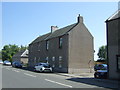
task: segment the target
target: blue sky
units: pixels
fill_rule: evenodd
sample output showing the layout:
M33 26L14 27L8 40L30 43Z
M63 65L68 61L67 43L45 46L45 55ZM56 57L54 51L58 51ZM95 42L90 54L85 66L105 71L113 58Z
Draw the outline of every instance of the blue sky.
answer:
M21 45L27 45L31 43L35 38L48 32L50 32L50 28L52 25L56 25L60 28L77 22L77 17L79 13L84 18L84 22L86 26L94 37L94 48L96 52L95 53L95 59L97 59L97 55L99 47L103 45L106 45L106 27L105 20L109 18L118 8L118 3L116 2L72 2L28 2L6 2L2 3L2 47L7 44L15 44L20 46Z

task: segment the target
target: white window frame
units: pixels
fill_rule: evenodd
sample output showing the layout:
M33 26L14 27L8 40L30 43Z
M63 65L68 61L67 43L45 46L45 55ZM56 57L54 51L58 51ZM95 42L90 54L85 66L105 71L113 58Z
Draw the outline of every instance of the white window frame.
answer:
M48 63L49 57L46 57L46 63Z
M49 48L49 41L47 39L46 44L46 50L50 49Z
M60 56L59 57L59 68L62 68L62 58L64 57Z
M52 67L54 68L55 66L55 57L53 55L52 59L53 63Z

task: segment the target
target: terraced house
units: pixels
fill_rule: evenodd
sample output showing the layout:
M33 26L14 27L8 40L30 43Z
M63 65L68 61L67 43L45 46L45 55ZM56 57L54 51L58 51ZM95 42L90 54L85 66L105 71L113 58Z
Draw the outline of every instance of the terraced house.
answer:
M33 42L29 44L29 67L33 67L36 63L41 62L46 62L50 64L54 69L54 71L61 72L72 73L89 72L91 67L93 67L94 55L93 41L93 37L86 27L84 23L83 22L83 17L79 15L77 19L77 23L75 23L59 29L58 28L57 26L51 26L51 32L48 33L44 35L37 37Z

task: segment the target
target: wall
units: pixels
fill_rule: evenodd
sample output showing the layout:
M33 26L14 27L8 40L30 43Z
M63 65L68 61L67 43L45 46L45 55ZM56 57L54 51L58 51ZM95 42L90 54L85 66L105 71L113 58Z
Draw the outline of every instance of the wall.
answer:
M116 55L120 54L118 52L118 21L116 20L114 20L112 21L107 22L107 38L108 52L108 62L109 74L109 78L112 79L116 79L120 76L118 76L117 68Z
M68 57L68 35L64 35L63 37L62 35L63 40L63 44L61 50L59 47L59 37L53 38L49 40L49 48L50 49L46 50L46 42L45 40L38 43L35 43L31 45L29 45L29 66L32 67L37 63L40 62L47 62L46 57L48 57L48 64L49 62L52 67L54 63L55 64L54 71L61 72L68 72L68 61L67 63ZM62 56L62 60L61 62L62 68L59 68L59 56ZM52 60L53 57L55 57L55 61ZM39 45L40 43L40 47Z
M74 29L73 27L73 30L69 32L69 72L72 73L83 73L92 71L93 73L94 57L94 51L93 38L89 31L88 30L83 23L79 23ZM91 67L90 64L87 64L90 62L91 59Z

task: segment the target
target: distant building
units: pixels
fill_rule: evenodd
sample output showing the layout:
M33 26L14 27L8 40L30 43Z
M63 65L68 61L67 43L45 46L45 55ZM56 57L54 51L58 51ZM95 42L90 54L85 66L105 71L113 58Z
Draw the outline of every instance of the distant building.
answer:
M112 79L120 79L120 10L118 10L118 11L114 13L111 17L106 20L107 32L107 42L108 50L107 48L108 58L108 68L109 78Z
M94 52L93 37L83 22L83 17L79 15L77 19L77 23L75 23L59 29L58 28L57 26L51 26L51 32L44 35L40 36L33 41L33 42L29 44L29 62L28 60L29 67L33 67L36 63L41 62L45 62L50 64L54 69L54 71L58 72L75 73L86 72L90 72L90 69L93 68L94 62Z
M27 64L28 62L28 50L26 49L27 50L23 50L18 52L12 57L12 61L19 61L24 64Z

